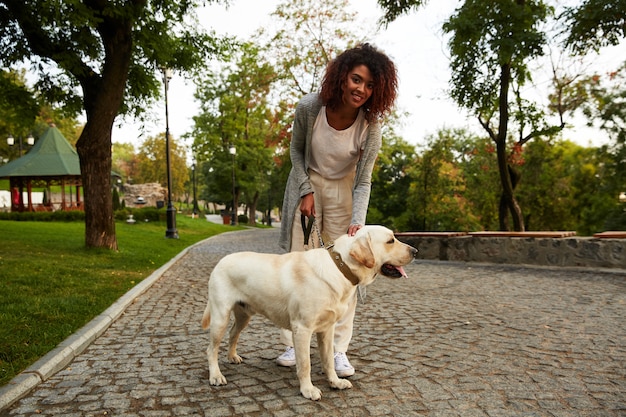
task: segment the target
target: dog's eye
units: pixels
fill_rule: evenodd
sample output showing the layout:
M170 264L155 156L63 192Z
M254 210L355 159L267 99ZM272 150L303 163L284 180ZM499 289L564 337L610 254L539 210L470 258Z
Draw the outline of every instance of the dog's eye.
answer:
M392 238L386 243L389 244L393 244L395 243L395 239L393 238Z

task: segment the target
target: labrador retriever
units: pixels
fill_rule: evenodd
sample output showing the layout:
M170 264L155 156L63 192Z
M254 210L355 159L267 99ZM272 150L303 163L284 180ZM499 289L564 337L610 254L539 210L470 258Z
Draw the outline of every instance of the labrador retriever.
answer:
M209 279L208 302L202 318L202 326L205 330L210 326L210 342L207 351L209 366L209 384L216 386L227 384L218 364L218 350L233 311L235 320L230 331L228 357L230 363L241 363L242 359L237 353L236 348L240 334L255 313L261 314L280 327L292 330L296 361L297 374L302 395L308 399L317 400L321 399L321 391L311 383L310 344L312 334L316 333L323 371L327 376L331 388L346 389L352 386L348 380L339 378L334 370L333 351L334 324L344 315L349 300L354 297L357 285L370 285L379 274L395 278L407 276L402 266L409 264L417 253L416 249L397 240L392 231L382 226L366 225L352 237L344 235L336 240L331 248L321 248L283 254L266 254L250 252L241 252L227 255L217 263Z

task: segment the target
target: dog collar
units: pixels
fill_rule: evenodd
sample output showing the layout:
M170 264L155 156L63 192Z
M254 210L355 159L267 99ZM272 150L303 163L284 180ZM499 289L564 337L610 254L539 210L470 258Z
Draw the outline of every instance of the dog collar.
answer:
M337 252L333 250L328 252L331 257L338 268L345 277L355 286L359 284L359 279L343 261L341 255Z

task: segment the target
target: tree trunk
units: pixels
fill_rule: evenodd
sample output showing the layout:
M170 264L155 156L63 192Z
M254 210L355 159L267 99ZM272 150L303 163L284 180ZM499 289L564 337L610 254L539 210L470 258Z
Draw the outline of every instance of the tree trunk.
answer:
M257 191L256 191L251 202L248 205L249 209L248 210L249 217L248 221L248 225L255 226L256 226L256 213L258 202L260 195L261 194Z
M122 103L132 55L132 22L114 17L106 17L98 28L102 38L106 56L101 75L92 72L75 74L80 81L83 92L87 122L76 146L79 157L85 198L85 243L87 247L100 247L114 250L118 249L112 203L111 171L112 159L111 151L112 139L112 127Z
M508 215L510 214L513 221L513 226L515 231L524 231L524 224L521 209L515 198L513 182L507 159L507 151L506 147L508 131L508 122L509 118L508 107L508 96L511 74L511 69L510 64L502 64L501 69L499 100L499 123L498 132L496 140L496 148L498 165L502 188L499 210L499 214L500 230L505 231L509 230Z
M82 179L84 188L85 204L85 243L87 247L101 247L114 250L118 249L116 237L112 203L111 180L111 124L109 128L94 126L98 123L88 122L77 145L77 150L79 154Z

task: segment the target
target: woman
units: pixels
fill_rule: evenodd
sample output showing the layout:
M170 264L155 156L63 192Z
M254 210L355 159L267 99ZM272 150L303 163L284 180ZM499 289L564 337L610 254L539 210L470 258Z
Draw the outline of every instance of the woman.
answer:
M296 109L290 149L292 168L287 182L282 212L283 216L279 245L287 251L304 250L304 236L300 220L301 215L315 217L318 230L333 240L345 233L352 236L364 225L370 196L372 170L382 142L379 121L392 110L397 93L397 71L393 62L383 53L367 43L345 51L328 65L322 84L320 93L309 94L302 98ZM355 374L346 354L351 338L356 305L356 296L346 313L335 326L334 350L335 354L335 367L339 376L345 377ZM290 330L282 329L281 341L288 349L277 360L277 364L284 366L295 366L295 354Z

